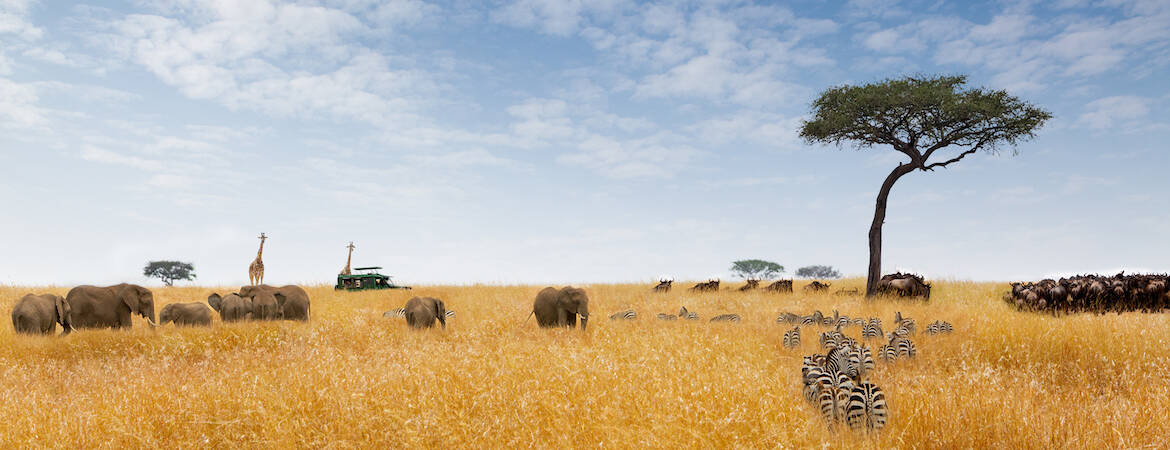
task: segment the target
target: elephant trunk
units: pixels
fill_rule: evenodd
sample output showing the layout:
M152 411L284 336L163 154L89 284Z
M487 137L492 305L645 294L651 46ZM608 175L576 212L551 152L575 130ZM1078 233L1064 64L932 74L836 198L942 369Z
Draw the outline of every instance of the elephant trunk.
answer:
M582 330L585 330L589 319L588 313L584 315L582 315L580 319L581 325Z

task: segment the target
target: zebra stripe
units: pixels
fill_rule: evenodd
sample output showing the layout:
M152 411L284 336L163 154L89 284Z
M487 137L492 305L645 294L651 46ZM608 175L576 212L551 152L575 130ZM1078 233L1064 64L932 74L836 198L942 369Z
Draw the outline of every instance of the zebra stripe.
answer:
M609 320L633 320L637 318L637 315L635 311L631 309L627 310L621 311L615 313L609 316Z
M941 321L936 321L927 326L925 332L928 334L936 334L949 333L953 332L953 328L951 324L947 322Z
M852 381L843 374L824 374L817 379L819 390L817 400L822 416L831 423L843 422L846 417L848 402L853 389Z
M455 311L451 310L446 310L444 315L448 318L452 318L456 315Z
M799 347L801 343L800 331L800 327L798 326L793 329L788 331L784 334L783 341L783 346L786 348L792 348Z
M847 407L846 418L848 425L855 430L867 429L878 430L884 427L888 419L888 412L884 394L878 386L869 382L865 382L852 387Z
M863 327L862 334L863 338L869 339L884 338L884 334L881 328L880 324L871 322Z
M680 311L678 315L679 318L687 320L698 320L699 318L697 314L689 311L684 307L680 307Z
M782 323L797 324L803 320L801 316L788 312L784 312L777 318L776 323Z
M667 314L663 313L659 313L657 316L658 321L659 320L664 320L673 321L677 319L676 315Z
M724 314L713 317L709 322L741 322L741 317L737 314Z
M866 379L868 375L875 368L875 362L871 351L868 347L862 346L852 348L849 352L849 363L850 367L849 371L855 381L860 382Z
M384 313L383 316L385 318L394 318L405 317L405 308L400 308L391 310Z

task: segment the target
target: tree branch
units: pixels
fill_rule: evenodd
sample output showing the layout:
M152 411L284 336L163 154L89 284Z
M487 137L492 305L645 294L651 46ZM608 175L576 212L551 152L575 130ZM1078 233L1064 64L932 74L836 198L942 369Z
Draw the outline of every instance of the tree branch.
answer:
M959 161L965 157L978 151L983 144L983 142L981 142L972 148L959 154L958 156L949 160L937 163L930 164L922 167L922 170L927 171L932 171L936 167L942 167L944 168L948 165Z

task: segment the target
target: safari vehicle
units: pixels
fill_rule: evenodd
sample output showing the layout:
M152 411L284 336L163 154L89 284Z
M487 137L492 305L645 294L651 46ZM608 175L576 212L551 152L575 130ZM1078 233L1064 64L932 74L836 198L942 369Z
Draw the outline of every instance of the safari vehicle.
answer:
M349 291L364 290L389 289L412 289L408 286L395 285L390 276L384 275L377 272L382 267L358 267L353 270L363 273L347 275L338 275L335 290L345 290Z

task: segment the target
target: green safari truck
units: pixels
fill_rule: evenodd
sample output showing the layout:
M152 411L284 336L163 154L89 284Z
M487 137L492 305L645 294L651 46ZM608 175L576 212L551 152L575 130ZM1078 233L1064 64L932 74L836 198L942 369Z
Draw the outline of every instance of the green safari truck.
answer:
M354 270L362 273L347 275L338 275L335 290L355 291L360 290L393 289L412 289L408 286L395 285L390 276L384 275L377 272L382 267L359 267Z

